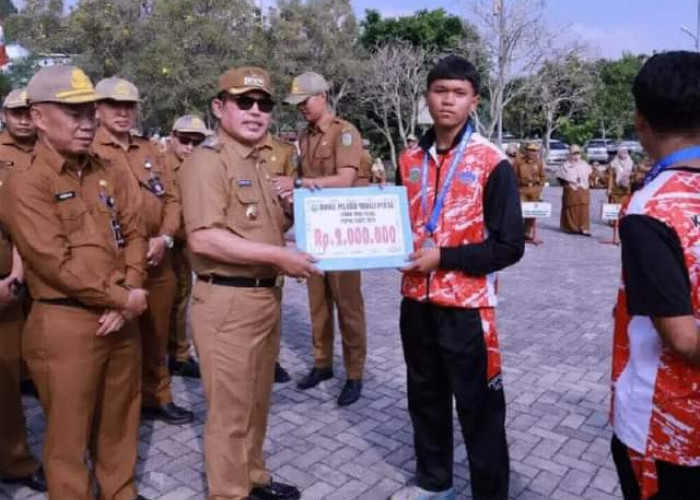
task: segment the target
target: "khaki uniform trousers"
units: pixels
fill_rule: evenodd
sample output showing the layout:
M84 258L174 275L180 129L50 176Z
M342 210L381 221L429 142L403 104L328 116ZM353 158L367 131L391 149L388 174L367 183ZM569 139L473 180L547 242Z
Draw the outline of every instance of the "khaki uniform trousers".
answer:
M170 328L168 343L168 351L170 358L180 362L187 361L190 357L190 343L187 338L187 309L192 289L192 271L189 259L184 249L174 249L172 253L173 270L175 274L176 282L175 297L171 311Z
M40 464L32 455L27 444L26 427L20 391L21 367L21 353L22 331L24 323L24 317L21 304L12 304L0 311L0 468L0 478L18 478L32 475L38 468Z
M526 202L537 202L541 201L542 186L521 186L519 189L521 201ZM531 235L535 224L536 219L532 218L524 218L525 230L525 235Z
M343 271L341 272L329 272L322 276L313 276L307 279L307 283L314 349L315 367L320 368L332 367L333 361L334 325L334 304L337 305L339 325L342 339L343 353L347 378L355 380L362 378L365 364L367 348L366 324L363 298L361 288L361 273L357 271Z
M93 500L90 472L86 460L86 452L90 453L95 477L100 488L100 500L133 500L137 495L134 474L138 449L140 410L141 346L136 325L130 321L119 331L103 337L96 336L101 311L47 304L35 300L23 334L23 350L38 391L47 422L43 459L48 482L50 500Z
M176 278L172 266L171 257L167 251L165 256L158 266L149 270L145 286L148 292L148 309L138 320L143 348L143 360L142 403L144 407L150 407L163 406L173 401L170 389L170 377L167 361L167 349L172 305L175 297Z
M192 298L192 316L193 336L199 359L208 412L204 435L206 471L209 489L208 500L245 500L253 487L269 484L270 478L265 466L263 449L274 376L274 367L279 352L281 307L281 289L276 287L268 288L240 288L223 286L197 281L194 286Z

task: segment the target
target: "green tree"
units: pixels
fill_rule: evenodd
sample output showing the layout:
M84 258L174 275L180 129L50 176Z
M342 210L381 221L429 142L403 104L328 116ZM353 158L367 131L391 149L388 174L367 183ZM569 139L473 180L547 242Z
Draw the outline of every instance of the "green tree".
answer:
M348 96L355 86L363 65L362 52L358 46L359 27L349 0L309 0L303 3L299 0L282 0L270 12L265 31L267 42L266 66L272 69L278 95L282 96L289 92L292 78L305 71L314 71L323 75L332 87L329 94L331 106L346 118L352 118ZM278 115L280 126L284 128L297 128L298 114L294 109L282 106Z
M447 14L444 9L426 10L420 10L411 16L383 18L377 10L370 9L366 13L366 17L361 23L362 29L361 44L368 50L372 51L386 44L401 41L406 42L414 46L433 51L444 52L455 50L462 46L465 41L475 41L479 39L475 29L460 17Z
M594 122L596 130L604 137L614 137L619 139L626 135L632 134L634 130L634 100L631 91L634 79L646 60L646 56L638 55L624 54L622 58L615 60L602 60L598 62L596 70L598 77L595 88L593 104L589 118Z
M68 52L69 48L65 37L63 10L64 5L62 0L25 0L23 8L19 13L10 15L7 19L4 26L7 41L16 42L35 53Z

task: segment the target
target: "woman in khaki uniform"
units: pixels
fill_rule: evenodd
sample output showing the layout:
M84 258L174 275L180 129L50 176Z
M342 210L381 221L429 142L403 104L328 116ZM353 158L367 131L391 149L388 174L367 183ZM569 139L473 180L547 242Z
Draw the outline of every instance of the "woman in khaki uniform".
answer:
M615 158L611 161L608 171L607 187L608 201L610 203L619 204L624 203L631 193L631 179L634 167L634 163L626 148L620 148Z
M560 223L561 230L568 233L590 236L590 180L593 173L592 167L588 163L581 159L581 148L574 144L570 149L570 157L559 169L557 176L563 186L562 203Z

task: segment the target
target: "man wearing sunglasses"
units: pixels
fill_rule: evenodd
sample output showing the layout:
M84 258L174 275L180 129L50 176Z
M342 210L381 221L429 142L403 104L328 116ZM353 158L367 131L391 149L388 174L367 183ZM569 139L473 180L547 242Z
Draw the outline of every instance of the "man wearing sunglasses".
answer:
M94 151L102 158L127 166L133 193L133 202L140 206L141 222L148 241L148 249L146 257L147 275L145 286L149 294L147 312L138 319L143 349L142 404L142 415L147 418L156 419L172 425L180 425L193 422L194 413L175 404L172 397L167 361L167 347L171 309L174 301L176 281L172 266L170 251L175 243L173 238L181 224L181 207L171 171L161 160L159 151L149 140L132 135L131 131L135 127L140 99L139 90L130 82L116 76L99 81L95 89L99 97L97 104L97 115L100 123L93 145Z
M272 89L268 73L256 66L228 70L219 79L219 92L212 102L212 111L219 124L216 135L208 139L184 162L179 172L186 232L191 261L197 280L193 288L191 313L194 341L198 352L208 413L204 435L206 468L210 500L297 500L301 493L293 486L273 482L265 466L263 451L275 364L279 351L281 314L282 275L304 278L320 273L310 255L285 247L284 233L291 225L291 207L279 196L273 184L274 176L263 154L273 108Z
M186 239L183 222L174 237L174 246L172 250L172 261L177 283L175 297L172 308L170 322L170 331L168 340L169 370L171 375L199 379L200 375L199 365L191 355L190 343L187 338L186 319L187 307L192 289L192 272L190 263L186 253ZM173 173L176 182L178 172L183 161L191 155L195 147L199 146L212 133L206 126L202 119L194 115L185 115L180 117L174 122L168 148L165 154L164 160ZM175 183L179 194L179 186Z
M296 106L309 125L300 135L301 165L302 178L278 177L278 189L285 194L293 188L350 187L356 184L361 166L362 150L362 140L358 131L352 124L335 116L328 105L328 83L320 74L308 72L293 79L291 92L284 102ZM366 326L363 297L361 290L361 273L357 271L328 272L323 277L313 277L307 281L315 361L313 369L297 384L298 389L307 390L334 376L333 370L334 304L338 311L347 379L338 399L338 406L347 406L357 401L361 397L363 372L366 358Z

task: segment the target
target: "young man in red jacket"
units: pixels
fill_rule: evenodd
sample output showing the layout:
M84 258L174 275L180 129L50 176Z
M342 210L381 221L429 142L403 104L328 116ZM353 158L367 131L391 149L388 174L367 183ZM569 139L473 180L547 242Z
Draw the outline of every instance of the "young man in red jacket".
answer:
M696 500L700 494L700 85L700 54L693 52L667 52L650 58L636 77L632 90L636 105L636 130L641 143L655 163L644 179L644 186L633 194L620 223L623 279L617 302L613 353L612 450L625 500Z
M403 153L399 166L403 183L407 189L415 252L410 257L410 262L403 270L400 328L407 369L409 410L414 427L417 474L417 486L408 487L394 494L391 500L454 500L452 402L454 397L469 459L472 491L474 500L508 500L509 463L505 429L505 407L494 312L496 303L495 272L516 263L524 253L524 229L517 180L511 165L500 150L477 133L469 117L479 103L479 75L472 64L459 56L448 56L437 63L428 76L428 86L425 96L435 126L419 141L419 147Z

